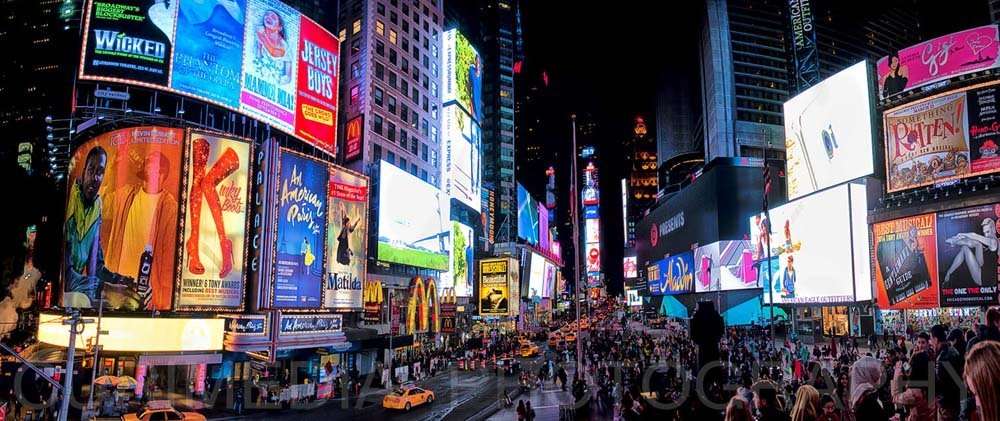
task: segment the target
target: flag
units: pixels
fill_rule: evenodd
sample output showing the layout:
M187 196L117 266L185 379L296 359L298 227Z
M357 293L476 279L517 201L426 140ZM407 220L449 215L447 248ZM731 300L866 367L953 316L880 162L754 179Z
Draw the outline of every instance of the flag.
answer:
M769 166L765 162L763 170L763 179L764 183L763 194L763 202L762 200L763 211L766 212L768 208L768 196L771 189L771 179L770 170Z

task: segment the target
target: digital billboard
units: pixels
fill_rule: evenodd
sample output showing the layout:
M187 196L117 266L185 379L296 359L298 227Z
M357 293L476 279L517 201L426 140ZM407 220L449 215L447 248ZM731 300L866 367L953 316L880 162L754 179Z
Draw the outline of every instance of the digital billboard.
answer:
M380 161L378 229L378 260L412 266L438 270L448 270L449 262L449 251L446 247L447 238L452 226L450 219L450 202L446 194L434 186L385 161Z
M108 81L138 85L190 96L241 112L300 138L331 154L335 153L339 41L320 26L294 9L276 0L93 0L85 11L84 35L79 77L85 80Z
M539 299L544 297L545 287L545 269L546 261L541 255L531 252L530 255L530 263L528 275L528 292L527 297L530 299Z
M718 269L719 255L719 243L712 243L707 245L696 248L693 256L695 283L695 292L720 291L720 273Z
M327 270L323 298L323 307L341 310L358 310L363 308L362 294L363 284L366 277L367 257L369 183L367 177L336 167L330 167L330 172L327 201L328 205L327 256Z
M518 218L518 237L531 244L538 244L538 208L537 203L534 199L522 185L518 183L517 188L518 210L517 214Z
M886 111L884 116L887 182L887 190L891 192L930 185L1000 171L1000 123L994 105L1000 95L1000 84L993 83L986 85L980 85L942 94Z
M627 303L628 306L642 306L642 298L640 295L638 290L634 289L626 289Z
M685 252L670 256L647 268L647 284L651 295L669 295L692 292L694 275L695 264L694 257L692 252Z
M694 255L696 292L725 291L760 287L749 240L725 240L696 248Z
M344 160L351 161L361 157L364 143L364 122L362 114L347 121L345 125L345 137Z
M187 186L183 234L184 246L181 250L180 281L176 295L178 309L219 308L241 307L245 281L244 264L249 204L251 145L243 141L191 131L187 155Z
M625 279L638 278L637 265L637 260L636 256L627 256L623 258L623 274Z
M515 295L511 295L511 279L517 279L513 271L514 260L507 258L500 258L496 259L484 259L479 262L479 302L479 316L508 316L512 314L510 302ZM519 301L519 297L513 300Z
M588 243L585 248L586 252L586 268L587 272L594 273L601 271L601 252L599 243Z
M940 303L941 307L960 306L988 306L997 304L998 259L998 243L996 223L1000 214L1000 204L989 204L936 213L937 233L938 272L940 287Z
M456 297L469 297L472 293L472 286L474 247L474 232L472 228L452 220L450 235L448 239L450 246L450 271L442 272L439 287L444 288L453 288Z
M144 126L122 129L102 134L82 144L73 154L68 171L68 194L64 224L64 237L62 261L63 308L93 308L103 289L106 310L170 310L172 305L177 245L177 234L184 134L182 129Z
M446 104L454 100L479 122L483 121L482 70L482 62L479 55L467 38L455 29L443 32L442 79L442 85L443 89L442 102Z
M862 223L850 221L866 221L866 195L864 186L859 184L845 184L807 196L770 210L770 223L760 216L750 218L751 238L751 250L762 250L756 263L765 302L770 303L773 294L773 302L779 304L802 304L852 302L867 294L855 294L857 281L870 279L870 265L866 263L869 253L868 231ZM765 247L769 236L771 248L769 255ZM862 206L849 206L855 202L861 202Z
M444 107L443 114L444 152L444 159L446 176L445 189L449 196L479 212L481 207L481 181L482 132L478 123L472 120L468 114L455 104Z
M938 307L937 241L935 214L925 214L873 224L872 231L874 276L877 301L879 308L895 310L906 309L933 308Z
M558 280L557 281L559 268L554 264L545 259L545 277L542 292L542 298L552 298L558 294L557 286Z
M961 75L987 69L1000 67L1000 42L997 25L986 25L938 37L900 50L895 54L881 58L877 63L878 81L881 97L885 98L890 96Z
M280 156L280 164L276 202L277 215L273 293L272 308L319 308L325 276L324 261L326 256L328 212L327 204L330 179L328 164L282 149Z
M787 160L787 194L789 200L847 181L868 175L873 172L873 127L868 64L862 61L828 78L797 95L784 103L785 141Z
M188 0L179 2L173 62L173 74L170 87L184 93L218 103L234 109L239 108L239 97L241 86L246 0L212 0L192 1Z
M538 245L540 249L548 251L550 250L550 242L549 219L549 211L544 204L539 203L537 206L537 212L539 217L538 230L538 235L539 241Z
M600 242L600 219L585 219L585 238L587 243L596 243Z

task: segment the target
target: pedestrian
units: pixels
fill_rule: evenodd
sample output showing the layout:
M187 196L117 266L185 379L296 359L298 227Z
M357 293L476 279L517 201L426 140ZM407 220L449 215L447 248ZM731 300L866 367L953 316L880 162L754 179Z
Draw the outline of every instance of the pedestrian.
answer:
M935 373L935 394L937 399L938 421L951 421L957 419L960 411L960 402L961 374L963 370L964 362L961 355L948 340L948 330L944 325L938 324L931 328L930 344L936 354Z
M850 370L850 384L849 405L852 410L856 420L888 421L891 412L883 405L878 396L878 388L882 382L882 371L881 362L873 357L867 356L855 361Z
M820 400L820 410L821 412L817 419L819 421L841 421L841 416L837 412L836 403L831 395L825 393Z
M758 413L757 421L790 421L788 415L784 413L783 409L778 401L777 396L778 386L772 382L765 380L760 381L753 385L754 395L754 403L757 409Z
M816 421L818 417L818 409L820 401L820 396L817 389L809 385L803 385L797 391L794 405L791 414L792 421Z
M979 415L978 420L1000 420L1000 381L996 381L1000 376L1000 342L992 341L981 341L970 349L966 358L965 367L965 382L968 386L970 394L975 395L975 412ZM974 416L969 419L976 419Z
M909 362L909 373L904 373L904 362L896 362L893 378L891 382L891 389L893 403L904 406L908 413L907 421L931 421L936 419L936 406L934 400L929 396L927 387L932 363L926 352L915 352Z
M516 411L517 413L517 417L518 421L526 421L526 416L527 414L524 400L519 400L518 405Z
M724 421L753 421L749 403L740 396L733 396L728 403L726 408Z
M237 416L242 416L243 409L244 405L244 385L243 381L239 381L234 384L234 411Z
M534 421L536 415L535 412L532 407L529 399L526 403L525 408L525 421Z

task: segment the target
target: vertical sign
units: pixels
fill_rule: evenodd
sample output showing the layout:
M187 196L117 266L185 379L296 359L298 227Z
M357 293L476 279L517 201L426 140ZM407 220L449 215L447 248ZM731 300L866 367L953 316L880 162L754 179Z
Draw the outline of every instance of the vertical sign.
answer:
M337 102L339 57L339 43L338 39L311 20L303 16L301 22L299 47L298 82L295 134L331 154L335 153Z
M791 41L793 45L793 52L795 63L795 73L798 90L802 91L819 82L819 74L816 35L815 28L813 24L813 14L810 0L788 0L789 14L792 33Z
M363 147L363 126L363 114L348 121L345 126L345 144L344 161L352 161L360 157Z

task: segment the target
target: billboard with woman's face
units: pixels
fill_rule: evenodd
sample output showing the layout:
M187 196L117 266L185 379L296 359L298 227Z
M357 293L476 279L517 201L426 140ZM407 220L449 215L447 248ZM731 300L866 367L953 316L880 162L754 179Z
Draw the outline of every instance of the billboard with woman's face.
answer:
M324 308L349 309L362 309L362 290L367 264L368 178L336 167L331 167L329 190L329 228L327 234L328 270L324 292Z
M938 213L936 218L937 230L938 273L940 282L941 306L985 306L997 304L998 260L998 241L996 224L1000 213L1000 204L987 204Z

